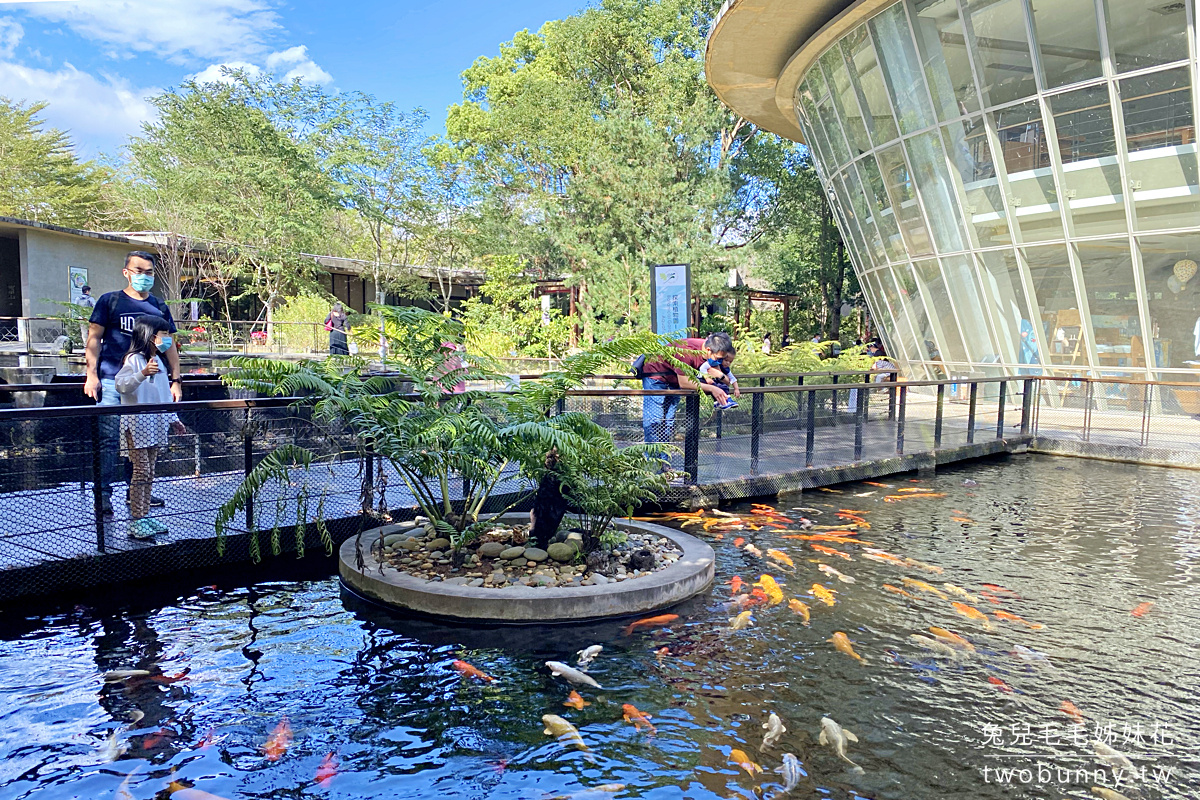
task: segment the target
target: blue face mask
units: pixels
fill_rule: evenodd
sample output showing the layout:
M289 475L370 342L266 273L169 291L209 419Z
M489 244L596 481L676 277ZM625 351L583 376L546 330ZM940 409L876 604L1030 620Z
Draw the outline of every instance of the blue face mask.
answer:
M158 351L164 353L172 347L173 343L173 338L170 336L163 336L157 346Z
M149 292L152 288L154 284L154 275L134 274L130 278L130 287L139 292Z

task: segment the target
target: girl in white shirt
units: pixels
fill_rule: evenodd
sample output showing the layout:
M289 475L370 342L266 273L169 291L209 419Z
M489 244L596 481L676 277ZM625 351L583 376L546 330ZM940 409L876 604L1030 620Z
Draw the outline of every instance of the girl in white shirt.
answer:
M175 413L124 414L121 418L121 450L133 463L133 475L130 487L131 519L129 525L129 536L136 539L151 539L155 534L169 531L165 525L148 517L149 504L158 451L168 445L168 433L173 426L183 427ZM115 384L123 405L172 403L173 399L166 366L160 355L173 345L166 319L157 316L144 315L137 318L131 332L131 344L122 366L115 378Z

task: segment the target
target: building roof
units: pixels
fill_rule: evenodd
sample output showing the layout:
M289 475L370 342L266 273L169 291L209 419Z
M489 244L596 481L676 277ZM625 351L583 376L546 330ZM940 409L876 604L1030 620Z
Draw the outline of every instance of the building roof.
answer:
M705 66L707 80L721 100L734 111L762 128L794 141L804 140L794 114L792 94L798 75L812 58L805 59L804 65L790 63L807 42L814 57L826 37L817 35L839 16L857 19L887 4L874 0L726 0L714 23L706 45Z

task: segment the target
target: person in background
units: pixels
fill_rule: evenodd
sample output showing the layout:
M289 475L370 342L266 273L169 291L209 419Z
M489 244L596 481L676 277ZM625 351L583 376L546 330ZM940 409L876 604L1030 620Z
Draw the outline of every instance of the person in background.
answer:
M644 390L698 389L710 395L716 404L723 405L729 401L729 394L720 386L691 380L677 367L662 359L646 358L638 374ZM674 436L674 421L680 395L652 395L643 397L642 420L645 443L670 443ZM720 356L725 366L730 367L737 353L728 332L711 333L706 339L690 338L674 342L675 359L698 370L708 361L707 351Z
M770 332L766 332L763 337L762 348L762 353L770 356L772 344Z
M349 350L346 332L347 316L341 303L334 304L325 321L325 330L329 332L329 355L349 355Z
M123 414L120 418L121 452L129 458L133 469L130 491L131 516L128 533L131 538L144 540L169 531L166 526L148 516L157 454L168 445L169 431L181 434L187 431L174 413ZM143 315L136 320L130 335L130 348L114 381L122 405L160 404L173 402L171 387L161 355L174 346L165 318L153 315Z
M789 335L785 334L782 338L780 344L781 349L786 349L791 346L792 343Z
M86 349L86 373L84 393L102 406L118 406L121 401L115 385L115 377L122 367L130 346L130 335L137 319L145 314L165 319L168 333L175 334L176 326L168 306L150 293L153 287L157 256L147 251L134 251L127 254L123 274L130 283L124 290L103 294L96 302L90 318ZM101 488L103 512L112 513L112 485L118 465L120 428L119 415L105 415L100 418L102 450ZM178 348L172 344L161 356L167 367L166 374L172 401L178 402L182 397ZM166 504L162 498L151 496L149 505L160 506Z

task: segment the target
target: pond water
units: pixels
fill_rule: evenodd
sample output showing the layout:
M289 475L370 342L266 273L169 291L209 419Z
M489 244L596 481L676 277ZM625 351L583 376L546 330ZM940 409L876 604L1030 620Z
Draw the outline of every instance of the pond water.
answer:
M0 798L207 798L392 797L539 798L577 794L604 784L626 784L620 798L776 797L782 790L781 754L794 753L805 772L790 797L948 798L1091 797L1090 786L1115 786L1091 743L1098 738L1130 758L1138 776L1123 771L1122 793L1136 799L1199 797L1200 683L1196 661L1200 611L1194 578L1200 556L1195 472L1032 456L948 470L924 481L905 476L782 498L771 506L794 521L806 516L818 525L858 524L834 515L847 508L870 522L851 536L874 544L823 543L852 559L813 550L791 525L746 504L722 509L749 520L687 526L712 541L719 558L713 592L675 609L677 622L624 635L621 623L535 629L470 629L399 618L343 594L335 578L208 587L162 601L130 591L128 608L78 606L66 613L6 619L0 634ZM729 583L735 575L752 582L767 572L782 585L785 603L753 607L754 627L730 632ZM595 642L605 647L589 671L605 688L578 687L588 707L565 708L570 687L542 666L547 659L575 663L574 652ZM933 626L957 632L976 652L954 657L918 647L909 637ZM823 715L858 735L845 754L864 770L859 775L818 740ZM542 733L541 716L553 713L576 725L591 752L565 747ZM791 556L794 573L735 546L735 538ZM864 546L943 569L942 573L865 558ZM777 745L762 750L763 724L773 711L787 728ZM651 715L655 736L622 720L625 703ZM955 585L976 596L940 598L910 581ZM143 668L157 676L104 684L104 672ZM455 671L458 658L498 679L487 685ZM765 770L752 775L729 761L735 747ZM831 608L810 595L814 582L837 591ZM957 613L951 600L988 614L988 626ZM785 602L795 596L812 610L809 627ZM827 641L844 632L862 663ZM815 559L856 580L850 584L819 571ZM276 733L286 718L292 739ZM885 500L924 492L945 495ZM996 618L1000 610L1026 621Z

